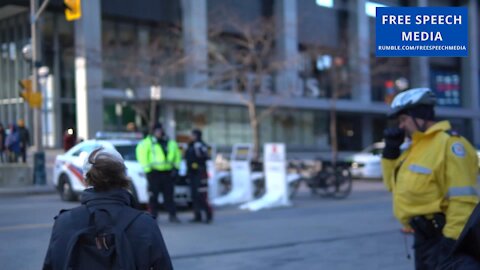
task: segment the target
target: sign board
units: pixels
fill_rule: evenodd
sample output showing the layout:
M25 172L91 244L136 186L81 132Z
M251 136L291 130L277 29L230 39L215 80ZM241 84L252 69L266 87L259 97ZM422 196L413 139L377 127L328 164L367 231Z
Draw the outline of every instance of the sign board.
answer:
M422 56L445 57L468 57L468 9L464 7L377 7L376 12L376 57L397 57L404 56L411 57Z
M253 191L251 179L251 169L250 164L253 152L253 146L250 144L237 144L233 146L231 158L230 163L232 186L231 191L225 196L214 199L212 203L215 205L220 206L230 204L243 203L249 201L253 199Z
M264 145L264 163L265 181L266 191L263 197L240 206L241 209L247 209L252 211L256 211L261 209L291 205L290 204L288 193L286 165L286 157L285 144L281 143L268 143Z
M233 147L231 156L231 160L240 161L247 161L245 160L251 161L253 154L253 148L251 144L235 144Z

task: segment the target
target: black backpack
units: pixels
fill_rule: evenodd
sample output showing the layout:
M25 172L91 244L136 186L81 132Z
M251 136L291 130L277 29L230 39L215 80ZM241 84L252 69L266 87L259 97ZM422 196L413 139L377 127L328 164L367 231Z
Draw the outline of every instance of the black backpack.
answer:
M136 269L132 247L125 233L125 231L129 226L142 212L129 207L124 207L115 218L107 209L96 209L91 211L84 205L71 210L73 224L78 225L78 231L71 238L66 248L66 252L67 256L65 262L64 269L129 269Z

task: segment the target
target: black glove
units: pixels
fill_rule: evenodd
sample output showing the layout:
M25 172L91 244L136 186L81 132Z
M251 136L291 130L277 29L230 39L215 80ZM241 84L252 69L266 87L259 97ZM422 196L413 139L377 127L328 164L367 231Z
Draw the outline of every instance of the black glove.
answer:
M399 128L388 128L384 130L384 133L385 147L383 151L383 158L390 159L395 159L399 157L400 155L400 147L403 142L404 142L405 134L404 130Z

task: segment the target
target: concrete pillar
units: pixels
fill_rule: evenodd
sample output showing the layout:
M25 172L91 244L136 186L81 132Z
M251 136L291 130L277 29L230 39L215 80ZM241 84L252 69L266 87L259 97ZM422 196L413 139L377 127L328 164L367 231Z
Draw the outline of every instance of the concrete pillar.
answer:
M409 57L410 65L410 75L409 88L424 87L430 87L430 82L429 57ZM428 0L414 0L411 5L413 6L424 7L428 6Z
M54 123L55 123L53 128L54 132L54 147L58 148L62 146L63 142L62 140L63 136L63 132L61 124L63 116L61 114L60 91L61 85L61 81L60 60L61 62L59 37L58 28L58 18L56 15L54 18L53 50L54 51L53 64L53 74L54 78L53 87L53 101Z
M208 40L207 29L207 7L206 0L182 0L182 8L183 14L182 18L183 28L183 34L185 53L187 60L185 75L185 81L186 87L205 87L208 82L208 75L207 71L208 65L208 51L207 44Z
M410 75L409 88L426 87L430 87L430 79L429 62L429 58L427 57L411 57L410 59L409 57L410 65Z
M365 148L373 143L374 143L373 138L373 120L371 116L363 116L362 119L362 148Z
M7 92L5 91L1 91L0 94L0 123L3 123L5 129L6 129L8 125L7 120L7 105L4 103L8 97ZM6 72L7 59L3 58L5 57L0 57L0 86L3 90L7 88L5 77L6 78L5 72ZM5 22L4 20L0 20L0 43L4 43L6 39L5 34L6 36L5 29Z
M138 29L137 37L139 43L138 45L140 58L138 64L139 64L138 68L141 72L140 81L138 82L141 86L150 87L150 85L143 85L141 84L151 80L150 75L150 67L149 63L152 56L150 45L150 37L149 28L141 25Z
M369 22L368 17L365 11L365 6L366 0L355 0L353 1L348 1L350 14L349 15L349 35L350 41L348 45L349 53L349 63L351 74L354 74L351 79L352 85L351 90L353 99L365 103L371 103L371 89L370 66L370 47Z
M479 28L478 26L479 22L478 18L479 8L478 1L473 0L469 0L467 5L468 9L469 45L469 56L466 58L462 58L462 76L463 80L462 85L462 89L464 106L472 109L476 111L475 115L479 115L480 111L479 74L479 33L478 35ZM480 147L480 121L478 117L472 119L472 125L474 144Z
M90 0L88 1L82 1L82 18L75 22L75 64L76 102L77 131L78 137L84 139L93 138L96 132L103 130L103 100L102 96L103 82L102 76L101 29L101 7L100 0Z
M276 79L276 91L284 94L292 93L299 90L300 84L298 78L298 68L300 60L300 56L298 51L297 10L297 1L287 0L275 0L274 12L275 18L277 56L283 67Z
M174 105L172 104L162 104L163 109L164 107L165 117L164 115L165 123L166 127L165 127L167 135L171 138L174 139L176 138L176 125L175 116Z

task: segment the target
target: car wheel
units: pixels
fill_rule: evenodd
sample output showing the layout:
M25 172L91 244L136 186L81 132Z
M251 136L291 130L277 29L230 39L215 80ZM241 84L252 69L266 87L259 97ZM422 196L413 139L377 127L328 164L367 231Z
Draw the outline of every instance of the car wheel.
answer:
M62 174L59 181L59 186L58 186L61 198L64 201L74 201L77 199L76 195L73 190L71 183L67 175L63 174Z

